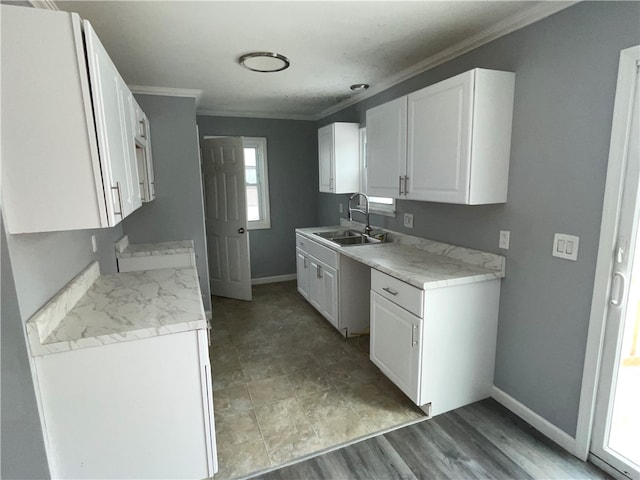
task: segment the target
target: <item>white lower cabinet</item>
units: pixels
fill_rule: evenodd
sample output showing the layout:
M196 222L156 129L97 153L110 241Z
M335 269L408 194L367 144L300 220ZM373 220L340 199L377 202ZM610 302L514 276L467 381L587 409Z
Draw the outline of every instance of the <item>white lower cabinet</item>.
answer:
M305 299L309 299L309 257L307 253L299 248L297 248L296 251L297 275L297 289Z
M404 393L416 403L419 404L419 383L421 364L421 356L422 342L418 340L422 328L423 320L407 311L371 290L371 321L370 354L371 359Z
M463 406L490 396L493 383L500 283L498 279L431 289L424 291L376 270L371 271L371 334L370 357L373 363L410 398L430 414L435 415Z
M353 335L364 332L369 325L368 293L370 286L370 268L340 255L332 249L311 240L303 235L297 234L296 239L297 287L301 295L337 329L345 336Z
M338 283L337 270L319 261L313 257L309 257L310 268L309 277L309 301L334 327L339 328L337 311L338 309Z
M156 479L167 478L198 479L210 477L217 471L216 448L211 378L206 331L202 329L34 357L43 417L51 478L88 479L105 478L116 479L121 478Z

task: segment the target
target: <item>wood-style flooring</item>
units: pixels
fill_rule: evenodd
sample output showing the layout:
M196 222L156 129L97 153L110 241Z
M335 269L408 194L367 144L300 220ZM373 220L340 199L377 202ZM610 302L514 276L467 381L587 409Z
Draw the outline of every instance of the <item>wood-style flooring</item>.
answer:
M611 479L608 475L593 465L581 461L564 450L493 400L488 399L403 428L255 477L263 480L362 479L466 479Z

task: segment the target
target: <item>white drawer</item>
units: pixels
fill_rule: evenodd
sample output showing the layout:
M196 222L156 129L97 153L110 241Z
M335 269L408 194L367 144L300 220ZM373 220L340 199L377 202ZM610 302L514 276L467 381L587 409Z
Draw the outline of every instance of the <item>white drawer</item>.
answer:
M338 268L338 255L336 251L328 247L326 247L306 237L296 233L296 247L302 250L327 265L336 269Z
M371 275L371 289L377 293L393 302L417 316L423 318L424 291L386 274L372 268Z

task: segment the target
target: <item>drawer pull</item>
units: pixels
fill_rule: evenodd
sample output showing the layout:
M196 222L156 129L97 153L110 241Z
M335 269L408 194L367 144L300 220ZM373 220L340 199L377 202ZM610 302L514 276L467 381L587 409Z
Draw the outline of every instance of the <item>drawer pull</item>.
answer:
M303 257L303 263L305 270L307 267L307 257Z
M383 290L394 296L395 296L399 293L388 287L383 287Z
M416 346L417 345L416 334L417 326L416 324L412 324L412 347Z

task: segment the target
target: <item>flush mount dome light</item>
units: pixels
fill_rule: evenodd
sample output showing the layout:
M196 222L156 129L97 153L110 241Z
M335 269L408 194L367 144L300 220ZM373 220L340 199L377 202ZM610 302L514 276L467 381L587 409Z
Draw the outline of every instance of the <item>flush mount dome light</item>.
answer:
M267 73L281 71L287 69L290 65L288 58L280 54L269 52L254 52L243 55L239 59L239 63L248 69L256 72Z
M358 92L363 91L369 88L369 85L364 83L359 83L361 84L354 84L350 86L350 89L353 91Z

